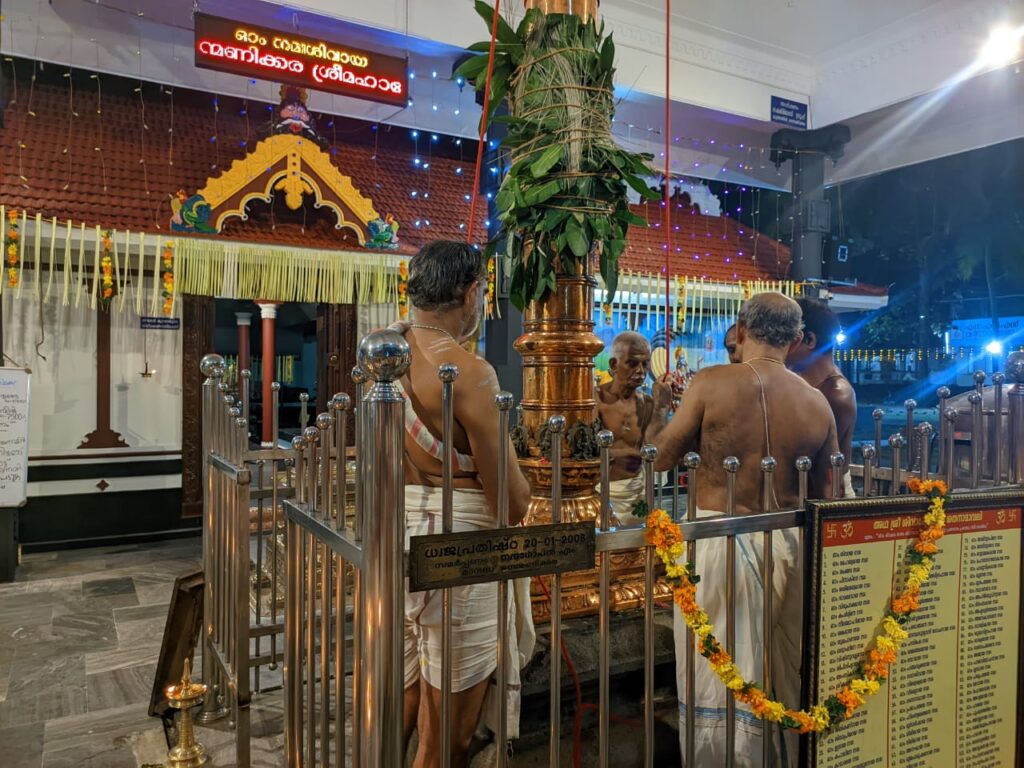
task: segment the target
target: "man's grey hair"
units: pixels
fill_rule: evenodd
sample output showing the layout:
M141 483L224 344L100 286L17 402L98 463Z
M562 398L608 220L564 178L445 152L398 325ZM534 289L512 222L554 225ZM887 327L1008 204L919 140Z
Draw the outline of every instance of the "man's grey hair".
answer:
M776 348L786 347L800 338L802 327L802 314L799 305L793 300L780 293L767 292L756 295L744 303L739 313L738 324L744 326L748 334L755 340Z
M650 354L650 344L646 338L637 332L630 331L626 331L618 334L613 340L611 347L611 357L618 359L628 352L631 347L639 347Z

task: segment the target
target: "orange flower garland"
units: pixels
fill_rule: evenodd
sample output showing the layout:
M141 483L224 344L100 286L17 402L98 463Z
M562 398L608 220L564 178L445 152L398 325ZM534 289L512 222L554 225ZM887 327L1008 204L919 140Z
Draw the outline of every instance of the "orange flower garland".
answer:
M408 263L403 259L399 264L397 290L398 296L398 307L400 319L405 319L408 315L408 299L407 294L408 272Z
M609 303L603 303L602 308L605 325L612 325L612 305Z
M114 293L113 280L113 267L111 255L112 247L110 231L106 229L102 236L102 245L100 265L102 275L101 284L100 300L103 307L108 306Z
M171 241L167 241L163 252L162 263L162 281L163 283L162 296L164 300L163 305L163 312L165 316L170 316L172 312L174 289L173 248Z
M899 647L909 635L903 627L910 615L919 608L920 587L929 577L938 548L936 543L944 534L947 488L942 481L921 481L915 478L907 482L911 492L928 497L930 502L917 538L906 554L907 575L904 588L894 597L868 652L851 679L836 693L808 710L795 710L769 698L758 685L744 679L729 654L720 644L715 636L707 614L696 601L696 585L699 581L691 563L680 564L684 549L681 530L662 509L655 510L647 519L646 541L654 548L666 567L666 579L672 586L674 601L679 607L688 627L693 631L698 650L708 661L712 669L737 700L750 706L754 715L800 733L823 733L845 719L849 719L868 697L878 692L881 682L887 679Z
M6 254L8 287L13 288L17 287L18 283L18 275L17 268L19 261L18 253L19 229L17 221L17 213L14 209L8 212L8 227L6 232L5 243Z

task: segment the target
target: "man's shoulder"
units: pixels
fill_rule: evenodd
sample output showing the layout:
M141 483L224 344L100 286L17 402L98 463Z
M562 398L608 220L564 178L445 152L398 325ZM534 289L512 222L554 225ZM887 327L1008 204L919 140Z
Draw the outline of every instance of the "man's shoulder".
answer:
M829 377L820 389L821 392L833 408L856 409L856 395L853 386L842 374Z
M459 368L459 376L456 383L464 387L485 388L492 386L497 386L497 377L495 369L489 362L475 354L460 348L462 354L453 359L453 363Z
M688 386L699 385L733 379L738 371L735 370L738 366L730 364L719 364L710 366L703 367L694 374Z

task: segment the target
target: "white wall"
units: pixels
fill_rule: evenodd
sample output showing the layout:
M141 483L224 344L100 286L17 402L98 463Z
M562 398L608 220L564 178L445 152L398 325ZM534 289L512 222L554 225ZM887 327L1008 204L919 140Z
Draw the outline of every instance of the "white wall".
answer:
M90 309L85 295L77 308L52 297L46 304L33 295L28 279L32 272L27 269L21 298L7 288L3 296L3 348L11 363L32 368L29 456L74 454L87 434L96 428L96 332L97 310ZM129 296L122 311L111 307L111 428L120 433L133 451L181 450L181 330L150 330L143 332ZM157 371L150 379L139 376L144 368L144 342L150 367ZM144 295L148 297L153 284L147 280ZM82 459L95 452L81 451Z
M399 318L398 308L394 303L376 304L357 305L357 325L358 337L360 341L370 332L385 327Z

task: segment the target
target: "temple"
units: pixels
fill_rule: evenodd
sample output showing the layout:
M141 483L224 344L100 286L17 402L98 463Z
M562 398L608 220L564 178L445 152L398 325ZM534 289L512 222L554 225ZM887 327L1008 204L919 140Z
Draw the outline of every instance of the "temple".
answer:
M1024 759L1021 519L1024 512L1024 198L1019 181L1024 155L1024 13L995 0L957 6L932 0L855 11L837 3L780 9L560 0L465 4L387 0L342 12L319 0L296 8L265 0L180 9L154 2L46 5L10 0L0 18L0 201L5 269L0 288L0 765L335 766L459 765L1016 766Z

